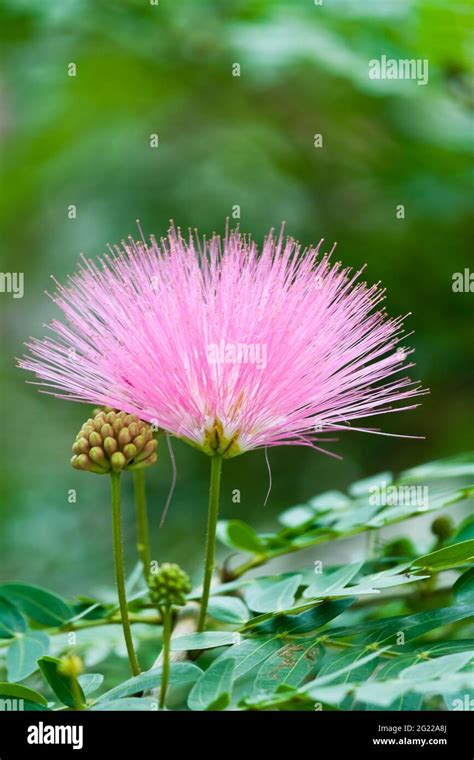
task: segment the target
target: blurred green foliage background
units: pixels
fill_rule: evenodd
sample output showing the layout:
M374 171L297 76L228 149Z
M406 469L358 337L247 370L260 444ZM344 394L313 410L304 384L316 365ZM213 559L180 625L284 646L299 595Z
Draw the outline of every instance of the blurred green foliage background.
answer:
M271 525L276 512L328 488L343 488L352 480L385 469L399 469L472 446L472 293L452 293L452 274L472 265L470 220L472 131L469 79L472 67L468 3L431 0L325 0L321 6L310 0L160 0L157 7L144 0L3 0L0 20L3 54L1 97L3 271L26 273L23 300L3 292L2 493L0 544L1 577L42 583L65 593L91 592L112 579L108 480L77 472L69 466L70 445L90 409L39 394L13 362L28 335L40 336L56 310L44 293L51 273L60 279L74 270L81 250L92 256L135 231L138 217L146 233L164 234L170 217L183 228L196 227L202 232L222 231L234 205L241 206L240 226L260 241L269 228L286 221L288 231L304 243L338 241L338 257L356 268L367 261L369 281L381 280L387 288L387 309L393 314L413 312L407 323L417 350L415 375L432 391L419 410L376 420L388 431L427 436L423 442L347 433L332 447L344 457L342 463L298 447L270 450L274 486L268 507L263 509L268 477L262 451L226 463L223 485L222 517L240 516L259 526ZM177 442L178 484L165 528L157 528L171 478L165 445L148 481L155 556L160 560L181 561L191 572L200 558L205 521L209 460ZM368 60L381 57L429 59L429 83L422 87L414 81L369 80ZM127 565L133 562L134 531L131 483L126 481L125 505ZM241 504L232 503L232 489L241 489ZM150 134L159 134L159 148L150 148ZM314 148L314 134L323 135L323 148ZM397 205L405 205L405 219L396 218ZM70 488L77 490L77 503L67 501ZM77 219L67 217L70 204L77 207ZM68 76L68 64L76 63L77 76ZM240 63L240 77L231 75L234 63Z

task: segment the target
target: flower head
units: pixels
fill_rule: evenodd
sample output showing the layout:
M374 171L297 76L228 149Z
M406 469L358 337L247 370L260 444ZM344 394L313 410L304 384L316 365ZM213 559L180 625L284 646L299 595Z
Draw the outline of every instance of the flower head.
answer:
M181 606L186 603L186 594L191 591L191 585L189 577L177 564L171 563L162 563L155 572L150 575L148 582L152 602L157 605L166 604Z
M360 275L331 261L331 254L319 254L320 245L302 251L293 239L268 235L259 253L256 244L236 230L202 244L172 228L166 239L137 242L130 240L95 262L84 258L78 272L64 285L58 283L53 299L67 320L50 322L51 337L28 343L31 354L20 361L20 366L36 373L43 386L60 397L123 409L209 453L230 457L255 448L286 444L315 445L319 434L342 429L369 430L352 426L351 421L414 406L406 402L424 391L400 372L412 365L405 362L411 351L399 348L403 335L403 318L390 319L380 307L385 291L358 281Z
M84 664L82 660L78 655L72 654L67 654L62 657L58 665L58 670L61 674L75 678L82 674L84 670Z
M124 469L129 470L140 469L156 462L157 458L156 450L157 442L154 438L150 425L142 421L134 415L107 409L101 410L95 410L94 416L85 422L78 434L72 448L73 452L71 463L76 469L86 470L100 474L105 474L111 471L118 472Z

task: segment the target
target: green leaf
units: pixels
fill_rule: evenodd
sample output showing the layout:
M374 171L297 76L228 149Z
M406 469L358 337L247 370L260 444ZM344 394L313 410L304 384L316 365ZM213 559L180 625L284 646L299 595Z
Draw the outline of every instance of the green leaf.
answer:
M49 646L49 637L42 631L29 631L23 634L18 634L16 639L7 650L6 661L8 679L11 681L20 681L27 677L38 668L37 660L48 652Z
M467 664L473 657L473 652L463 652L443 656L411 665L403 670L400 674L401 679L420 682L440 678L446 674L455 673Z
M232 686L234 667L234 661L231 657L223 660L216 660L201 676L192 689L188 699L188 706L192 711L215 709L225 709L230 702L232 690Z
M224 651L217 659L220 660L232 658L235 662L234 675L235 680L242 677L282 647L279 637L257 637L259 638L244 639L238 644L233 645Z
M210 591L211 596L220 596L239 589L251 583L250 579L240 578L231 582L213 585ZM200 600L202 595L202 586L193 589L187 596L188 599L196 600Z
M474 539L474 515L470 515L460 524L455 534L449 540L448 544L456 543L470 539Z
M7 639L15 637L17 633L20 633L25 631L27 627L24 617L13 603L7 599L0 596L0 638L5 638Z
M442 641L431 644L427 643L411 651L416 654L420 654L424 657L436 657L457 652L470 651L474 654L474 639L455 639L448 641Z
M263 691L274 691L283 684L296 687L300 685L305 679L314 674L318 663L324 651L322 646L318 642L306 640L302 642L294 642L287 644L265 660L258 672L255 683L255 689Z
M363 562L360 562L341 567L335 570L331 570L320 574L316 574L314 579L309 586L305 590L303 594L303 598L315 598L328 596L330 591L334 589L338 589L342 588L354 578L362 567Z
M231 695L226 692L219 696L212 702L206 707L206 711L221 711L227 708L231 701Z
M2 682L0 685L0 699L8 698L19 699L23 699L25 702L36 703L45 707L47 706L47 700L42 694L28 687L19 684Z
M60 664L59 659L48 656L43 656L38 661L38 665L46 680L54 693L61 703L69 707L75 708L76 706L72 684L73 680L76 681L77 690L84 705L85 697L79 682L71 677L63 674L57 669Z
M279 515L278 519L280 523L288 528L296 528L305 525L309 522L314 521L316 517L316 512L310 505L297 505L285 511Z
M453 544L418 558L412 562L412 566L437 572L469 563L474 561L474 540L468 540L459 543Z
M209 632L188 634L171 639L171 650L176 651L199 650L223 646L227 646L240 642L240 634L236 632L211 631Z
M243 551L257 554L263 551L264 545L262 541L252 527L240 520L232 520L228 521L219 521L217 528L217 535L220 541L231 548L234 548Z
M156 700L145 698L130 698L126 699L120 699L97 703L89 709L92 711L155 711L158 709L158 704Z
M275 557L327 542L331 540L359 534L365 531L423 515L469 499L474 495L474 488L468 486L460 487L458 477L446 468L447 476L438 488L430 488L428 501L425 500L425 491L420 495L416 490L421 485L418 476L400 478L386 488L395 486L405 489L397 495L403 503L381 505L370 503L371 499L367 495L374 485L381 485L381 478L387 484L389 473L383 473L355 484L350 490L359 494L354 500L342 493L332 491L318 495L305 504L297 505L284 512L279 518L284 527L277 532L258 536L254 535L248 549L257 555L253 561L255 567ZM462 464L463 472L468 468L470 473L474 466L468 455ZM415 500L410 497L415 490ZM237 569L237 575L241 571L242 567ZM254 543L256 537L260 544Z
M367 521L366 527L373 528L379 528L392 523L429 513L451 505L469 498L469 493L464 489L452 488L439 492L430 490L428 495L423 493L419 494L416 489L425 487L411 483L397 483L393 485L398 489L400 503L392 506L388 505Z
M331 490L315 496L309 501L309 505L318 512L322 512L338 510L348 507L352 503L350 498L342 492L335 490Z
M352 693L355 699L378 709L383 708L388 709L392 705L401 704L401 697L405 694L404 709L409 709L408 705L414 703L406 698L410 693L435 695L440 694L454 693L463 688L468 688L472 680L472 673L457 673L446 675L442 678L420 682L407 679L396 678L383 681L372 680L365 683L356 682L348 683L343 685L315 686L310 690L310 696L328 704L336 705L340 703L343 698Z
M361 661L367 656L367 651L364 647L359 649L355 647L354 648L340 652L336 654L327 652L322 663L318 674L318 678L329 675L333 675L332 683L347 683L351 678L353 672L357 672L357 680L366 680L371 676L378 663L375 658L370 659L361 664Z
M286 610L292 606L294 602L296 592L301 584L303 577L301 574L296 574L279 581L271 579L258 580L245 589L244 596L246 602L249 608L257 612L277 612Z
M236 597L224 596L212 596L208 606L208 614L216 620L235 625L241 625L249 619L250 615L247 607L242 600Z
M55 626L60 625L70 619L73 615L73 610L61 597L49 591L38 586L14 582L0 583L0 594L19 607L25 615L38 622L46 626Z
M313 632L341 614L343 611L353 603L354 599L352 597L335 601L328 601L313 607L303 612L296 614L278 615L254 628L260 633L274 633L303 634ZM248 625L253 621L249 621Z
M379 589L371 588L367 586L363 585L359 585L355 586L351 586L344 588L340 588L334 589L328 593L327 598L333 599L343 597L353 597L365 595L370 594L378 594L380 593Z
M411 641L424 634L439 627L468 618L472 615L472 610L469 605L464 604L452 605L454 606L433 609L405 616L397 616L369 622L341 629L331 629L331 636L335 638L342 638L360 636L368 643L396 643L398 633L403 632L406 642Z
M306 694L313 698L318 698L318 690L329 683L337 683L340 679L340 677L348 673L352 673L363 667L368 663L380 656L381 651L376 651L355 660L353 655L349 663L322 676L319 676L301 689L302 693Z
M102 684L104 680L104 676L99 673L90 673L79 676L78 680L84 694L87 696L90 694L95 692Z
M435 461L420 465L405 471L401 474L401 479L421 479L426 480L430 479L451 478L458 478L464 476L470 476L474 475L474 452L466 452L466 453L442 460Z
M417 693L435 695L443 695L457 692L462 689L468 690L472 691L474 682L473 679L472 668L471 670L445 675L443 678L419 683L415 681L407 681Z
M396 586L404 585L424 580L430 577L429 575L422 575L411 572L407 572L402 574L388 574L382 573L372 576L364 577L361 581L361 583L367 584L376 589L381 589L390 588Z
M432 696L436 695L453 693L464 687L469 688L472 683L472 673L449 673L440 678L423 681L399 678L387 680L383 682L369 682L365 684L353 684L349 686L356 691L357 700L373 704L379 707L387 707L402 696L411 692L423 695L428 694Z
M393 481L393 474L389 471L385 471L358 481L351 484L348 489L348 493L353 497L359 497L371 493L372 489L377 489L391 485Z
M379 682L398 677L401 672L407 667L419 661L419 655L416 651L407 655L394 658L382 664L375 674L373 680ZM365 701L366 709L389 710L420 710L423 702L423 696L412 692L408 692L404 691L392 699L389 704L371 704Z
M139 692L159 687L161 685L162 671L162 667L158 667L131 678L122 683L100 696L96 703L108 702L112 700L118 700L135 694ZM190 687L202 675L202 670L196 665L192 663L172 663L170 670L170 688Z
M404 682L399 679L392 679L382 682L374 681L363 684L353 684L352 687L356 693L356 699L367 704L375 705L376 708L383 707L387 708L395 702L399 703L404 695L412 690L411 686L409 682Z
M457 604L474 605L474 568L471 568L460 576L455 583L453 587L453 592Z

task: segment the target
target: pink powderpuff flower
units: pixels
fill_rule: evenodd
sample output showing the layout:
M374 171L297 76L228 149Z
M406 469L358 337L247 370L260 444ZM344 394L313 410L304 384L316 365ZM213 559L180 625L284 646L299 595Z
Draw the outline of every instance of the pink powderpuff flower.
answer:
M51 296L66 318L66 322L54 320L48 325L53 336L27 343L32 356L19 360L19 366L35 373L42 386L59 397L113 407L134 414L211 455L231 457L256 448L290 444L316 446L319 434L346 429L380 432L366 427L355 427L350 421L415 407L407 401L425 392L400 372L414 365L405 363L411 350L401 349L403 318L389 319L380 305L385 293L377 284L370 286L358 281L360 274L331 261L331 253L319 254L322 242L303 251L293 239L269 233L260 252L253 240L236 230L200 243L196 237L185 238L173 226L165 239L136 242L131 238L95 262L84 257L78 271Z

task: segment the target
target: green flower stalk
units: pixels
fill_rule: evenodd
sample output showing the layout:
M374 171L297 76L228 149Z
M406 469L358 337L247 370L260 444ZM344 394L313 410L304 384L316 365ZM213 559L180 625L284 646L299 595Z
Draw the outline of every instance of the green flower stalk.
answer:
M73 447L74 455L70 463L77 469L85 469L102 474L118 467L125 462L123 469L133 470L137 528L137 546L138 554L143 566L144 579L146 583L150 571L151 555L148 520L146 503L144 467L154 463L157 459L156 449L157 445L150 425L140 420L135 416L122 412L118 413L110 407L94 409L93 416L83 426Z
M121 517L121 499L120 478L122 470L132 470L137 471L156 462L156 449L157 443L153 436L150 425L127 413L105 409L98 412L83 425L73 445L73 456L70 462L74 468L100 474L110 474L111 480L113 541L116 581L123 632L131 668L133 676L141 673L133 642L126 596Z
M203 588L197 630L201 633L205 628L210 591L215 562L215 554L216 536L220 495L220 487L222 467L222 455L216 454L211 459L211 470L209 496L207 528L206 533L206 543L204 565L204 573Z
M138 468L133 472L134 480L134 492L136 512L137 530L137 549L143 568L143 575L146 583L150 572L151 562L151 552L149 536L149 527L147 511L145 485L145 474L143 468Z
M156 572L149 576L148 583L150 591L150 600L162 611L163 621L163 660L159 707L164 710L169 682L170 664L170 645L172 622L173 606L183 606L186 602L186 594L190 592L191 586L189 577L177 564L163 563Z

